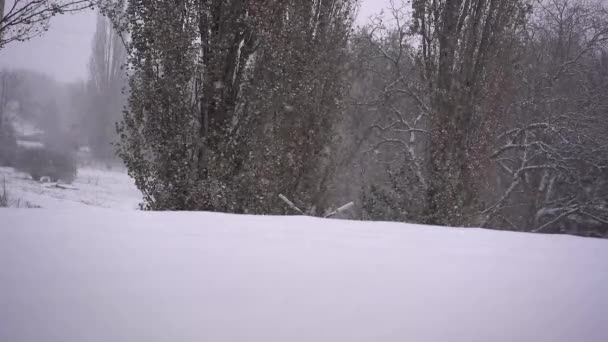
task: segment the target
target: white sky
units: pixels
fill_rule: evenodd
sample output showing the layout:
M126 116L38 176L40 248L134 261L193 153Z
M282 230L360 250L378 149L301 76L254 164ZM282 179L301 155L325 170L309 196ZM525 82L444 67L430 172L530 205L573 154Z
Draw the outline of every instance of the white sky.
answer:
M90 10L82 13L55 17L51 22L51 29L44 35L24 43L16 42L12 43L0 51L0 68L25 68L44 72L61 81L73 81L86 79L87 67L90 51L92 38L95 28L95 13ZM359 22L363 23L372 14L380 11L386 4L387 0L362 0L361 9L359 15Z
M13 42L0 51L0 68L25 68L44 72L62 81L73 81L86 78L88 60L91 48L92 37L95 29L96 16L94 11L88 10L77 14L68 14L56 17L51 20L51 26L48 32L42 36L38 37L26 42Z

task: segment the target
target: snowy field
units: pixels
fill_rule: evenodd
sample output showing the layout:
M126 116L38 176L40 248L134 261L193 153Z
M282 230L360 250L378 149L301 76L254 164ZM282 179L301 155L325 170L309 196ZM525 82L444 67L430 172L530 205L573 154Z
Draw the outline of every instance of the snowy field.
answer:
M259 217L198 213L152 213L83 207L78 210L0 210L0 342L102 342L227 341L284 342L396 341L515 342L608 342L608 241L567 236L534 235L471 229L448 229L384 223L364 223L296 217Z
M5 180L11 207L37 207L53 209L77 209L89 207L97 207L119 209L137 209L142 197L131 178L123 171L114 171L89 168L79 168L76 180L70 185L50 183L42 183L32 180L30 176L24 173L18 172L11 168L0 167L0 190Z

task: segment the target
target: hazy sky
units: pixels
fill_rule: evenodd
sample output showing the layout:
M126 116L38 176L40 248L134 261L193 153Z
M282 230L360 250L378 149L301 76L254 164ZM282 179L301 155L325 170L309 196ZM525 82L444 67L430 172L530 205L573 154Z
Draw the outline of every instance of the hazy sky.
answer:
M87 67L90 51L92 38L95 28L96 17L94 12L90 10L82 13L55 17L51 22L51 28L46 34L27 42L13 42L0 51L0 68L25 68L45 72L60 81L66 81L85 80L87 73ZM358 21L363 22L372 14L381 10L388 0L362 0L362 5Z

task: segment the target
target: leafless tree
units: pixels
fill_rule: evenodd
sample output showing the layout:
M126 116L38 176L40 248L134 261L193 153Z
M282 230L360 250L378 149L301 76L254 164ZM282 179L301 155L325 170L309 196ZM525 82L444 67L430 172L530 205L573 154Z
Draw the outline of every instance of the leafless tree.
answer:
M56 15L80 11L85 9L92 8L94 4L94 0L0 0L0 15L2 19L0 21L0 49L12 42L17 41L25 41L42 34L48 30L50 19Z
M480 183L488 169L486 154L490 147L490 136L497 123L494 104L504 79L503 65L509 62L510 46L524 23L528 8L526 2L514 0L505 1L485 0L428 1L418 0L411 3L404 1L391 1L387 16L377 18L369 27L364 39L375 48L369 59L374 62L381 60L386 63L382 68L369 63L367 68L383 79L383 87L375 101L384 110L383 120L371 125L383 137L373 144L372 152L382 147L398 147L416 179L414 188L425 192L416 200L426 206L425 213L417 219L433 224L457 226L480 224L478 215Z
M352 111L367 126L357 134L361 135L352 145L351 149L363 154L364 159L373 161L375 165L365 169L369 185L364 191L362 200L364 207L363 217L375 219L393 219L421 221L426 205L426 193L428 189L427 158L429 136L430 99L421 88L421 80L416 57L416 52L409 29L408 4L392 2L386 16L377 16L353 37L354 61L354 76L352 81L361 89L353 88L353 102ZM352 164L353 154L346 153L346 165Z
M565 232L583 234L602 235L607 231L608 217L606 172L608 162L605 113L608 108L606 50L608 39L608 13L602 3L587 1L552 0L538 1L533 18L529 23L523 47L525 51L516 72L518 91L504 93L510 98L504 112L504 133L498 136L496 148L491 157L498 165L501 196L484 211L486 218L484 224L492 226L506 226L512 229L529 229L540 232Z

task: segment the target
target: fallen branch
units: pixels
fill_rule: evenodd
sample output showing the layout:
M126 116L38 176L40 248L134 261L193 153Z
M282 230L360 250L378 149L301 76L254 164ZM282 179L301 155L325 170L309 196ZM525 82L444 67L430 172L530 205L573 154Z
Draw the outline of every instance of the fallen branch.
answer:
M354 206L354 202L350 202L342 206L335 210L324 216L324 218L329 218L333 216L341 213L353 207Z
M303 211L298 208L295 204L288 199L284 195L280 194L277 196L283 201L292 209L302 215L305 215Z

